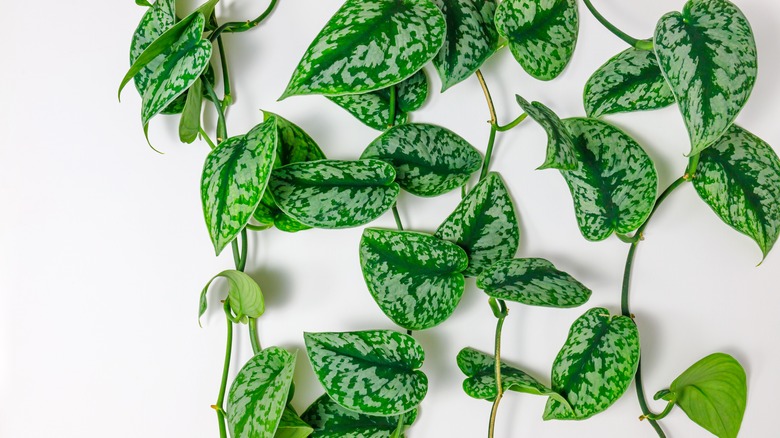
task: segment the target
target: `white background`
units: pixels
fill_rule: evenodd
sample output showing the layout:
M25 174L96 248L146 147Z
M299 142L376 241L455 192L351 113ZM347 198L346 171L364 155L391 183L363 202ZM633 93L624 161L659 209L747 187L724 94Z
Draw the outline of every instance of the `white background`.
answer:
M1 0L0 30L3 46L0 170L0 193L4 213L0 235L0 437L217 437L216 417L209 407L216 399L224 346L225 323L213 299L202 330L196 322L197 294L210 277L233 264L228 251L215 259L200 210L199 185L202 163L209 150L205 143L178 144L175 117L154 118L149 136L163 156L146 147L140 124L140 99L130 85L117 104L116 89L127 68L129 39L144 10L131 1L33 2ZM646 388L650 395L663 388L693 362L715 351L729 352L742 362L749 375L749 401L741 437L776 437L780 355L777 348L780 256L776 251L757 269L762 256L753 242L722 223L688 185L676 192L654 218L638 251L631 303L641 329ZM592 301L580 309L558 310L513 305L504 332L504 358L549 383L549 368L573 321L589 307L605 306L618 313L623 262L629 247L614 237L599 243L586 242L577 229L570 194L557 171L534 171L542 161L547 139L539 125L529 121L499 138L493 167L507 180L520 216L522 236L519 257L546 257L593 289ZM265 291L268 310L259 323L262 343L299 350L294 405L302 410L322 392L304 353L302 332L395 328L373 302L361 278L357 248L361 229L286 234L275 230L252 235L248 270ZM331 158L354 159L377 134L322 97L296 97L276 102L302 53L342 1L283 0L268 21L250 33L226 36L236 101L228 116L229 132L240 135L262 120L259 108L275 111L306 129ZM463 346L491 350L494 322L484 295L471 282L459 308L442 326L414 335L426 349L430 390L410 437L485 437L490 404L465 396L454 358ZM589 74L626 45L601 27L582 6L580 39L571 64L561 77L545 84L528 77L505 49L483 67L503 124L519 114L513 94L546 103L563 117L582 115L581 91ZM637 421L639 410L633 388L608 411L584 422L542 422L543 398L510 392L500 409L497 437L653 437L651 427ZM780 3L768 0L739 0L739 5L752 23L759 48L759 76L751 99L738 122L778 148ZM607 118L636 137L657 163L662 188L682 174L689 145L679 112L672 108ZM487 110L476 79L470 79L442 95L436 74L428 67L432 97L413 120L445 125L483 150L488 136ZM630 34L648 38L662 13L683 7L682 0L633 2L597 0L602 12ZM432 200L402 194L399 202L406 227L431 232L457 204L460 195L454 192ZM223 0L217 10L223 21L253 19L267 2ZM710 437L677 409L663 423L672 438ZM233 374L251 355L244 327L237 336ZM373 225L393 227L392 216L387 213ZM204 122L212 130L215 114L208 110Z

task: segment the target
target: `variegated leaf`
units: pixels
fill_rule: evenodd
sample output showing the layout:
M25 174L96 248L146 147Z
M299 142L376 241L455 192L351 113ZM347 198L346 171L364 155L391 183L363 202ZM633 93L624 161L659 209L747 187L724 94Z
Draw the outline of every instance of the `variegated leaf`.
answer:
M527 114L543 127L547 134L548 140L547 151L545 161L538 169L545 169L552 168L562 170L570 170L576 168L577 158L574 145L571 137L567 130L565 129L561 120L553 111L543 104L539 102L530 103L518 95L516 95L516 101Z
M186 102L182 112L179 127L179 136L181 141L185 143L191 143L195 141L199 134L201 126L201 116L203 95L202 92L202 81L199 77L186 94Z
M247 223L263 197L275 160L278 141L276 120L271 119L255 127L245 135L229 138L208 154L204 166L201 187L201 193L204 215L211 239L217 254L238 235Z
M769 144L737 125L733 125L714 145L701 153L700 162L693 183L699 195L718 215L727 224L750 237L757 243L765 258L780 235L780 160Z
M234 438L273 438L284 412L288 393L292 382L295 365L295 355L277 347L270 347L263 350L250 359L239 372L230 388L226 410L226 414L230 436Z
M498 0L432 0L443 11L447 24L447 32L444 44L433 62L442 81L442 92L472 75L498 48L498 34L494 20Z
M457 363L459 368L467 377L463 382L463 390L472 398L494 401L497 394L497 387L495 375L495 357L471 348L464 348L457 354ZM547 396L558 399L562 404L569 404L564 398L525 372L502 362L501 369L502 386L504 391L512 391L537 395Z
M261 224L269 228L274 226L281 231L294 233L296 232L313 228L300 222L284 213L276 204L269 190L266 190L260 203L253 214L253 218Z
M639 333L635 323L629 317L619 316L610 316L609 310L602 308L594 308L585 313L572 325L566 342L557 356L552 369L552 389L563 396L569 402L570 408L554 398L549 399L545 408L544 419L585 419L604 411L623 395L633 379L638 366L640 353Z
M463 273L467 276L476 276L497 261L514 257L519 244L519 227L512 199L503 181L498 173L491 172L464 198L454 211L439 227L435 235L439 238L454 242L465 250L469 258L469 266Z
M408 113L413 112L421 108L427 99L429 91L429 87L428 78L424 69L421 69L412 76L396 85L397 99L398 110Z
M130 49L130 65L134 64L147 47L158 38L167 30L173 26L176 20L175 9L175 0L157 0L152 7L148 9L142 18L132 37ZM138 73L133 76L134 83L140 95L143 96L148 84L149 78L162 62L162 58L156 58L141 69Z
M436 238L430 235L418 232L365 229L360 244L360 259L364 278L373 297L384 313L398 325L409 330L423 330L439 324L450 316L460 301L465 287L464 277L461 273L468 265L468 259L464 251L456 245Z
M253 318L259 318L264 312L264 297L259 286L253 279L243 272L235 270L226 270L213 277L206 285L201 292L199 304L199 318L204 314L207 308L207 293L212 282L220 277L225 278L228 282L229 287L228 292L228 298L231 310L233 311L237 319L242 320L246 317Z
M297 67L282 97L306 94L318 94L333 95L362 93L381 89L400 82L411 76L434 58L443 43L446 27L443 15L429 0L347 0L325 26L308 49Z
M715 142L732 124L746 102L753 88L757 71L757 52L750 24L737 6L726 0L691 0L686 3L682 12L671 12L662 17L655 30L654 45L661 69L675 96L687 127L691 142L691 155L697 154Z
M391 438L398 425L400 418L396 416L379 416L362 414L345 409L331 399L328 395L324 394L309 406L302 417L314 430L310 438ZM417 416L417 410L414 409L404 414L404 423L407 428L412 425Z
M278 138L279 142L277 150L279 165L286 165L299 162L322 160L327 158L316 142L300 127L286 119L276 114L264 110L264 121L275 119L278 132Z
M313 428L299 417L292 407L289 406L284 410L277 429L274 438L306 438L310 436L313 431Z
M562 173L572 193L577 221L581 232L586 239L596 241L605 239L613 233L625 234L635 230L648 218L656 199L658 180L654 163L637 142L625 133L612 125L597 119L573 118L563 120L564 126L574 140L578 161L576 169Z
M289 216L308 226L323 228L345 228L363 225L379 217L393 205L400 189L394 181L396 172L389 164L376 160L343 161L329 160L294 163L275 170L269 186L277 205Z
M523 259L502 260L483 271L477 280L477 286L490 296L495 298L522 303L528 305L564 308L581 306L591 297L591 291L567 273L557 270L553 264L546 260L537 258Z
M610 59L595 72L587 81L584 93L584 104L586 113L591 117L600 117L607 114L664 108L675 102L674 97L660 70L656 55L651 51L629 48Z
M551 80L558 76L565 68L572 56L577 40L579 20L576 0L504 0L497 8L495 20L498 33L509 42L510 49L515 58L530 75L541 80Z
M482 158L478 150L461 137L449 130L438 126L426 124L404 124L392 128L373 141L364 151L361 158L365 159L374 158L390 163L396 169L396 180L403 189L418 196L437 196L462 186L481 165Z
M425 374L418 370L422 365L424 358L424 351L414 338L397 332L385 330L342 333L304 333L308 354L315 373L330 397L340 405L352 411L364 414L388 416L397 415L410 411L419 405L428 390L428 380Z

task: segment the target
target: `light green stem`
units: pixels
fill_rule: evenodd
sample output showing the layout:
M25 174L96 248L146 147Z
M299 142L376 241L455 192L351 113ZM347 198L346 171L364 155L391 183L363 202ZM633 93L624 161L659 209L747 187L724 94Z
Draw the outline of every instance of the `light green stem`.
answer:
M226 428L224 410L224 402L227 385L229 371L232 352L233 324L230 319L230 312L229 305L226 301L224 308L226 314L227 326L227 334L226 349L220 386L217 402L212 408L216 409L219 424L220 438L226 438L228 437Z
M209 37L212 42L225 32L232 33L244 32L257 26L268 17L275 7L278 1L279 0L271 0L270 4L262 14L253 20L249 20L244 22L229 22L222 25L215 30Z
M503 396L503 389L501 373L501 337L504 321L508 313L506 305L503 300L497 300L500 311L497 322L495 334L495 343L494 347L495 363L494 367L495 371L496 387L497 393L491 409L490 419L488 429L488 438L494 438L495 426L499 404Z
M590 0L584 0L584 3L591 13L601 24L615 35L633 47L642 50L652 50L653 46L652 42L648 40L641 40L630 36L616 27L595 9Z

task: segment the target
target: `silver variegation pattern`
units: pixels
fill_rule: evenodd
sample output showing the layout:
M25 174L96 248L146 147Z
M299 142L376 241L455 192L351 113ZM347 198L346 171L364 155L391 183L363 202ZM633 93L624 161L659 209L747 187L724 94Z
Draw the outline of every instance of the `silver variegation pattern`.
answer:
M534 102L530 103L520 96L516 94L516 101L528 115L543 127L547 134L548 138L547 151L544 163L538 167L539 170L551 168L562 170L570 170L576 168L577 157L572 139L568 131L565 129L561 120L550 108L539 102Z
M301 417L314 429L310 438L391 438L398 425L400 418L396 416L379 416L362 414L345 409L331 399L325 393L309 406ZM404 423L407 428L412 425L417 416L417 409L404 413Z

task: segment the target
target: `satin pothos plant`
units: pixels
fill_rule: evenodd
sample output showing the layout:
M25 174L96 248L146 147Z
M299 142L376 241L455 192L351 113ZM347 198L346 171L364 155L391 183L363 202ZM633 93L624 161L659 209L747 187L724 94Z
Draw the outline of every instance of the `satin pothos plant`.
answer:
M586 0L584 6L629 47L604 63L588 80L584 92L584 116L561 120L549 106L517 96L519 117L500 125L481 65L505 47L529 75L543 81L561 76L574 52L579 34L578 0L346 0L306 50L281 96L322 95L381 133L352 160L330 160L310 135L282 116L265 111L264 121L245 133L228 136L225 112L232 103L228 63L221 34L248 31L270 16L276 0L255 20L219 24L213 0L180 19L174 0L136 1L146 9L132 38L129 69L119 90L132 80L141 97L143 132L157 114L178 114L180 140L189 143L201 137L211 148L204 162L201 190L205 225L217 255L231 245L236 267L216 275L201 292L199 315L207 310L206 294L213 279L223 278L228 289L223 308L227 323L227 349L215 408L221 437L400 437L407 433L428 390L428 379L420 369L426 354L412 332L433 329L451 315L464 295L466 277L475 278L496 318L495 349L490 354L465 346L453 361L464 374L463 389L468 396L493 402L487 435L493 437L499 402L508 391L547 397L544 420L584 420L609 408L635 380L641 412L660 437L666 436L658 421L678 406L696 423L721 438L737 437L746 405L746 374L732 356L714 352L688 368L655 396L669 403L662 413L649 411L641 379L639 330L628 304L632 259L654 212L674 190L688 183L725 223L756 241L765 258L780 234L780 161L770 146L734 121L749 98L757 72L757 52L749 22L735 4L726 0L691 0L659 19L653 37L638 40L615 28ZM546 380L501 360L502 327L509 314L509 303L554 308L582 307L592 291L546 259L516 257L520 241L517 212L508 186L490 167L496 137L529 118L540 124L548 134L547 155L539 169L556 169L569 185L581 234L592 242L615 236L629 245L619 314L593 307L574 322ZM364 226L392 209L398 229L366 228L356 245L366 285L379 308L402 329L303 334L307 355L325 393L301 414L291 407L297 352L260 346L255 325L266 309L259 284L243 272L247 263L247 234L274 227L287 232ZM660 108L677 104L690 137L687 171L659 194L655 165L640 143L603 117L610 114ZM425 67L432 62L445 90L473 77L482 85L490 118L485 155L449 128L410 121L429 96ZM395 201L402 190L420 197L434 197L460 188L463 198L433 234L403 228ZM228 385L234 326L246 324L254 354ZM213 105L217 115L215 142L200 122L205 105ZM221 72L222 97L218 96L215 70Z

